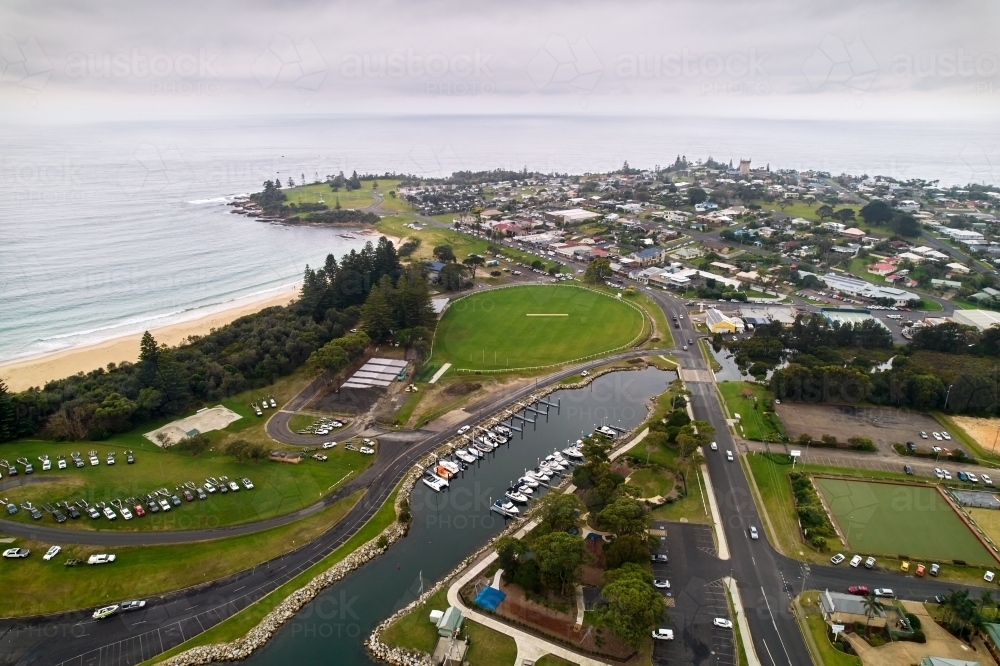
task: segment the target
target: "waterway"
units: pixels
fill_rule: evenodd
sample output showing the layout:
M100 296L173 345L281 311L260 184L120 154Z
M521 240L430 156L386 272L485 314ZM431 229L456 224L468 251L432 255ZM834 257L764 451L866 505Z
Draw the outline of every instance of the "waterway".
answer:
M340 666L371 665L362 642L380 621L418 597L422 587L426 589L503 528L503 518L489 510L492 500L500 497L512 481L554 449L561 449L602 422L628 429L645 420L648 400L664 391L677 373L648 368L640 371L618 372L600 376L586 388L554 392L547 400L561 406L545 415L534 415L536 424L524 424L523 439L516 432L508 445L499 448L451 482L450 490L437 494L419 482L411 495L413 519L409 533L384 554L325 591L288 623L264 648L245 663L259 666L336 664Z

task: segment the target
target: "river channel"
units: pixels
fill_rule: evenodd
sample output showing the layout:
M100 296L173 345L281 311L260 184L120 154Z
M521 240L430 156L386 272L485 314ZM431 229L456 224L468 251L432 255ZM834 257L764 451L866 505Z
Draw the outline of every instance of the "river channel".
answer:
M502 495L511 482L555 449L561 449L603 423L630 429L645 420L648 400L664 391L677 373L650 368L639 371L616 372L603 375L584 388L554 392L547 400L560 405L559 409L550 408L548 416L526 414L535 424L524 424L523 438L516 432L508 445L502 446L456 478L445 492L436 493L420 482L415 486L411 498L413 520L408 534L385 553L324 592L286 624L264 648L244 663L256 666L314 665L367 666L372 663L363 647L363 641L379 622L416 598L423 588L428 588L503 528L504 519L489 510L491 502Z

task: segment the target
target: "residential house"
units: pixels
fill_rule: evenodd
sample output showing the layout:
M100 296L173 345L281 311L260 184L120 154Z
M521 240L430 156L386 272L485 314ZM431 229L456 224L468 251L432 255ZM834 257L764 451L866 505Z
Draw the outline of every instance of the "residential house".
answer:
M867 267L867 272L884 277L885 276L895 271L895 267L893 263L879 262L880 263L873 264Z
M714 252L718 254L728 255L733 249L726 244L714 241L707 240L700 243L703 249L708 252Z
M650 266L655 264L662 263L665 259L665 248L654 247L642 250L638 252L632 253L631 257L635 259L641 266Z
M736 266L728 264L721 262L711 262L711 266L718 269L725 271L729 273L734 273L739 271L739 268Z
M840 236L846 237L852 240L859 242L863 241L866 237L866 234L861 230L857 228L847 228L839 232Z
M966 275L970 273L971 269L961 263L954 262L946 265L951 271L953 273Z

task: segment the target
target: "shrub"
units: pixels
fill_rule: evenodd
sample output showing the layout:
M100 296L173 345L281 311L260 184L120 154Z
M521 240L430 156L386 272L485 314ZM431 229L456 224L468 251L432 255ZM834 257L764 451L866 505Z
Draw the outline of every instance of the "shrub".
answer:
M916 629L913 634L912 641L919 643L926 643L926 636L922 630Z
M921 622L918 616L914 614L910 613L906 613L906 616L910 624L914 631L921 630Z
M179 451L189 452L193 456L198 456L207 449L210 443L209 437L206 434L200 433L199 434L183 439L172 447Z

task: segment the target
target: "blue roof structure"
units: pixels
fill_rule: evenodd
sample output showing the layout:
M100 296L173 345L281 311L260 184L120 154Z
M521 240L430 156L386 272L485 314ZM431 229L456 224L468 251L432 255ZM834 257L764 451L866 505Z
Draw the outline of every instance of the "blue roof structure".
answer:
M495 611L501 602L506 598L506 594L496 588L490 587L485 587L477 594L474 600L475 604L489 611Z

